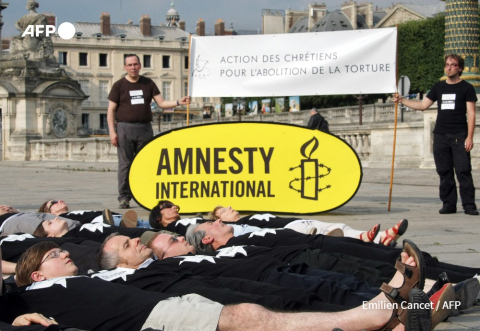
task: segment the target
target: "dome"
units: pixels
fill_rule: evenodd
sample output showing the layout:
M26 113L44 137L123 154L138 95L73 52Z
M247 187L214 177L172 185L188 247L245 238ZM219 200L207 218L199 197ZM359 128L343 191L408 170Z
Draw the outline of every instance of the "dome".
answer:
M177 11L174 7L174 3L172 1L171 6L172 7L168 10L167 15L168 16L179 16L178 12Z

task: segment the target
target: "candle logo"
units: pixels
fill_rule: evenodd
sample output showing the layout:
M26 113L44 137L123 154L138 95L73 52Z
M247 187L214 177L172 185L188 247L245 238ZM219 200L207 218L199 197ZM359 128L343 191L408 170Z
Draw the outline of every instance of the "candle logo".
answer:
M312 159L312 154L318 149L319 143L317 138L314 137L302 145L300 152L305 159L301 159L301 164L295 167L290 167L289 172L297 169L301 169L301 177L293 179L289 184L289 188L297 192L301 193L301 198L313 200L318 200L318 194L326 189L332 188L330 184L319 188L319 181L331 173L331 169L323 164L317 159ZM300 188L296 188L294 185L295 182L300 182Z

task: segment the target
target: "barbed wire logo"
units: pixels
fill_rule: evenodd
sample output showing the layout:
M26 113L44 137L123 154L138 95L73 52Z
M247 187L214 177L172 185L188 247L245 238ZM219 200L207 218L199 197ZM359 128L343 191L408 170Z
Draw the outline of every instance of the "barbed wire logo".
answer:
M312 154L318 149L319 143L317 138L314 137L302 145L300 152L305 159L301 160L301 164L295 167L290 167L289 172L297 169L301 169L301 177L291 180L289 184L289 188L301 194L301 198L305 199L318 200L319 193L327 189L331 188L331 185L327 185L323 187L319 188L319 181L330 174L332 169L322 163L319 163L319 159L311 159ZM296 182L300 182L300 188L295 188L293 184ZM310 151L307 157L307 150L309 147Z

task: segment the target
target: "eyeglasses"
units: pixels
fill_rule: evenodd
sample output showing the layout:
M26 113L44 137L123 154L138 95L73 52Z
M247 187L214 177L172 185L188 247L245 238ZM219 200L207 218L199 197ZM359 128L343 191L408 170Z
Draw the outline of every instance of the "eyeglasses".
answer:
M159 208L159 212L160 211L164 209L175 207L176 207L177 211L180 211L180 206L170 203L164 203L162 207Z
M49 212L51 208L51 207L59 202L60 201L54 200L52 200L50 206L48 208Z
M170 240L170 243L166 250L164 251L162 259L164 258L167 252L173 244L178 242L178 237L176 236L172 236Z
M56 250L51 252L41 261L40 265L41 265L45 262L51 259L59 258L61 253L65 253L68 254L68 251L64 250Z
M456 64L450 64L446 63L445 66L446 67L457 67L460 65Z

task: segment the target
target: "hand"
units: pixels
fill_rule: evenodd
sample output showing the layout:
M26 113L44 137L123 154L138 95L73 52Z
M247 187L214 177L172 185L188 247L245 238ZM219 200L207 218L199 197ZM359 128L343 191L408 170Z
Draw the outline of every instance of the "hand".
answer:
M35 313L31 313L33 314L26 314L18 316L13 322L12 325L15 326L26 326L34 324L40 324L44 326L48 326L54 324L58 324L53 318L49 319L50 318L47 318L41 314Z
M466 152L470 152L472 149L474 145L473 143L473 139L467 137L465 141L465 148Z
M110 133L111 144L116 147L118 147L118 137L117 133L113 132Z
M18 210L13 208L9 206L4 205L0 205L0 215L3 215L7 213L16 213L20 212Z
M184 105L190 104L191 100L192 99L188 96L184 96L186 97L181 97L183 98L179 99L179 104Z
M396 102L401 103L403 98L402 97L399 93L395 93L392 97L393 97L393 102L398 103Z

